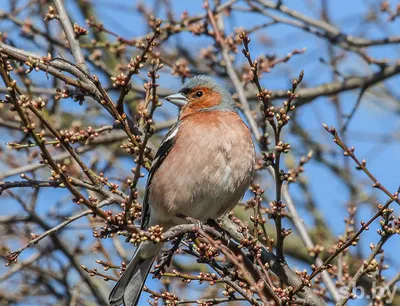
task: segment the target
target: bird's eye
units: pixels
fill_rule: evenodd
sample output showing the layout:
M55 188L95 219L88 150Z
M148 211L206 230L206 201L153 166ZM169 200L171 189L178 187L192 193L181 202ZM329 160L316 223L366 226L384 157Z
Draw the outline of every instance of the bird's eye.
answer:
M203 95L203 92L201 91L197 91L195 94L196 97L199 98Z

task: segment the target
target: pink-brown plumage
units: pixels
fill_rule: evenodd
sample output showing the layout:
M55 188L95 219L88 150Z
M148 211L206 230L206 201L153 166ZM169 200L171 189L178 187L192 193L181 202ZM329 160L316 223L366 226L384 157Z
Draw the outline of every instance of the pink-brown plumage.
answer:
M175 215L180 214L203 221L217 218L226 212L232 209L243 196L251 181L255 163L254 148L250 132L237 113L230 111L214 111L210 112L199 112L185 118L179 127L173 147L153 177L149 190L149 204L151 208L150 224L158 224L168 228L184 221Z

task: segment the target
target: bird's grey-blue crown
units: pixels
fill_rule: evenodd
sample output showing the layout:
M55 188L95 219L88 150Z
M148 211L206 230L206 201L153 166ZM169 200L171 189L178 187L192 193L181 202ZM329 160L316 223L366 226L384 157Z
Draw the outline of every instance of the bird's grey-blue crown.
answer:
M225 109L232 110L236 111L236 105L230 93L226 89L221 86L212 78L205 75L199 75L193 77L184 84L180 92L185 94L192 89L196 87L204 87L209 88L217 92L221 95L222 101L219 105L212 107L212 109Z

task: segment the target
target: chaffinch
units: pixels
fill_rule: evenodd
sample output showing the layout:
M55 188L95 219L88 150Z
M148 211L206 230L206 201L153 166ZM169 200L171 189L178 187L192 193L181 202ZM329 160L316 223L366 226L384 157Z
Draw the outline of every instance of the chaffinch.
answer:
M216 219L228 212L240 201L251 182L255 163L255 153L251 133L239 115L236 105L229 92L215 82L212 78L205 76L196 76L189 80L177 94L170 95L165 99L181 108L179 119L166 135L157 153L148 177L143 206L141 228L144 230L153 225L160 225L165 229L187 222L182 216L205 222L211 219ZM143 242L138 247L125 271L111 292L109 298L110 305L136 306L145 281L155 258L162 247L162 243Z

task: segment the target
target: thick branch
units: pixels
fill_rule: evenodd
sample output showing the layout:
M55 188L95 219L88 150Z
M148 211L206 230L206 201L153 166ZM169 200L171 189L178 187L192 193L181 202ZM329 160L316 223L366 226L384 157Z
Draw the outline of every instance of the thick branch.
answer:
M67 37L73 56L77 65L83 70L88 71L88 69L85 63L85 60L80 47L78 39L75 34L70 21L62 0L54 0L55 6L58 12L60 22L63 28L64 32Z

